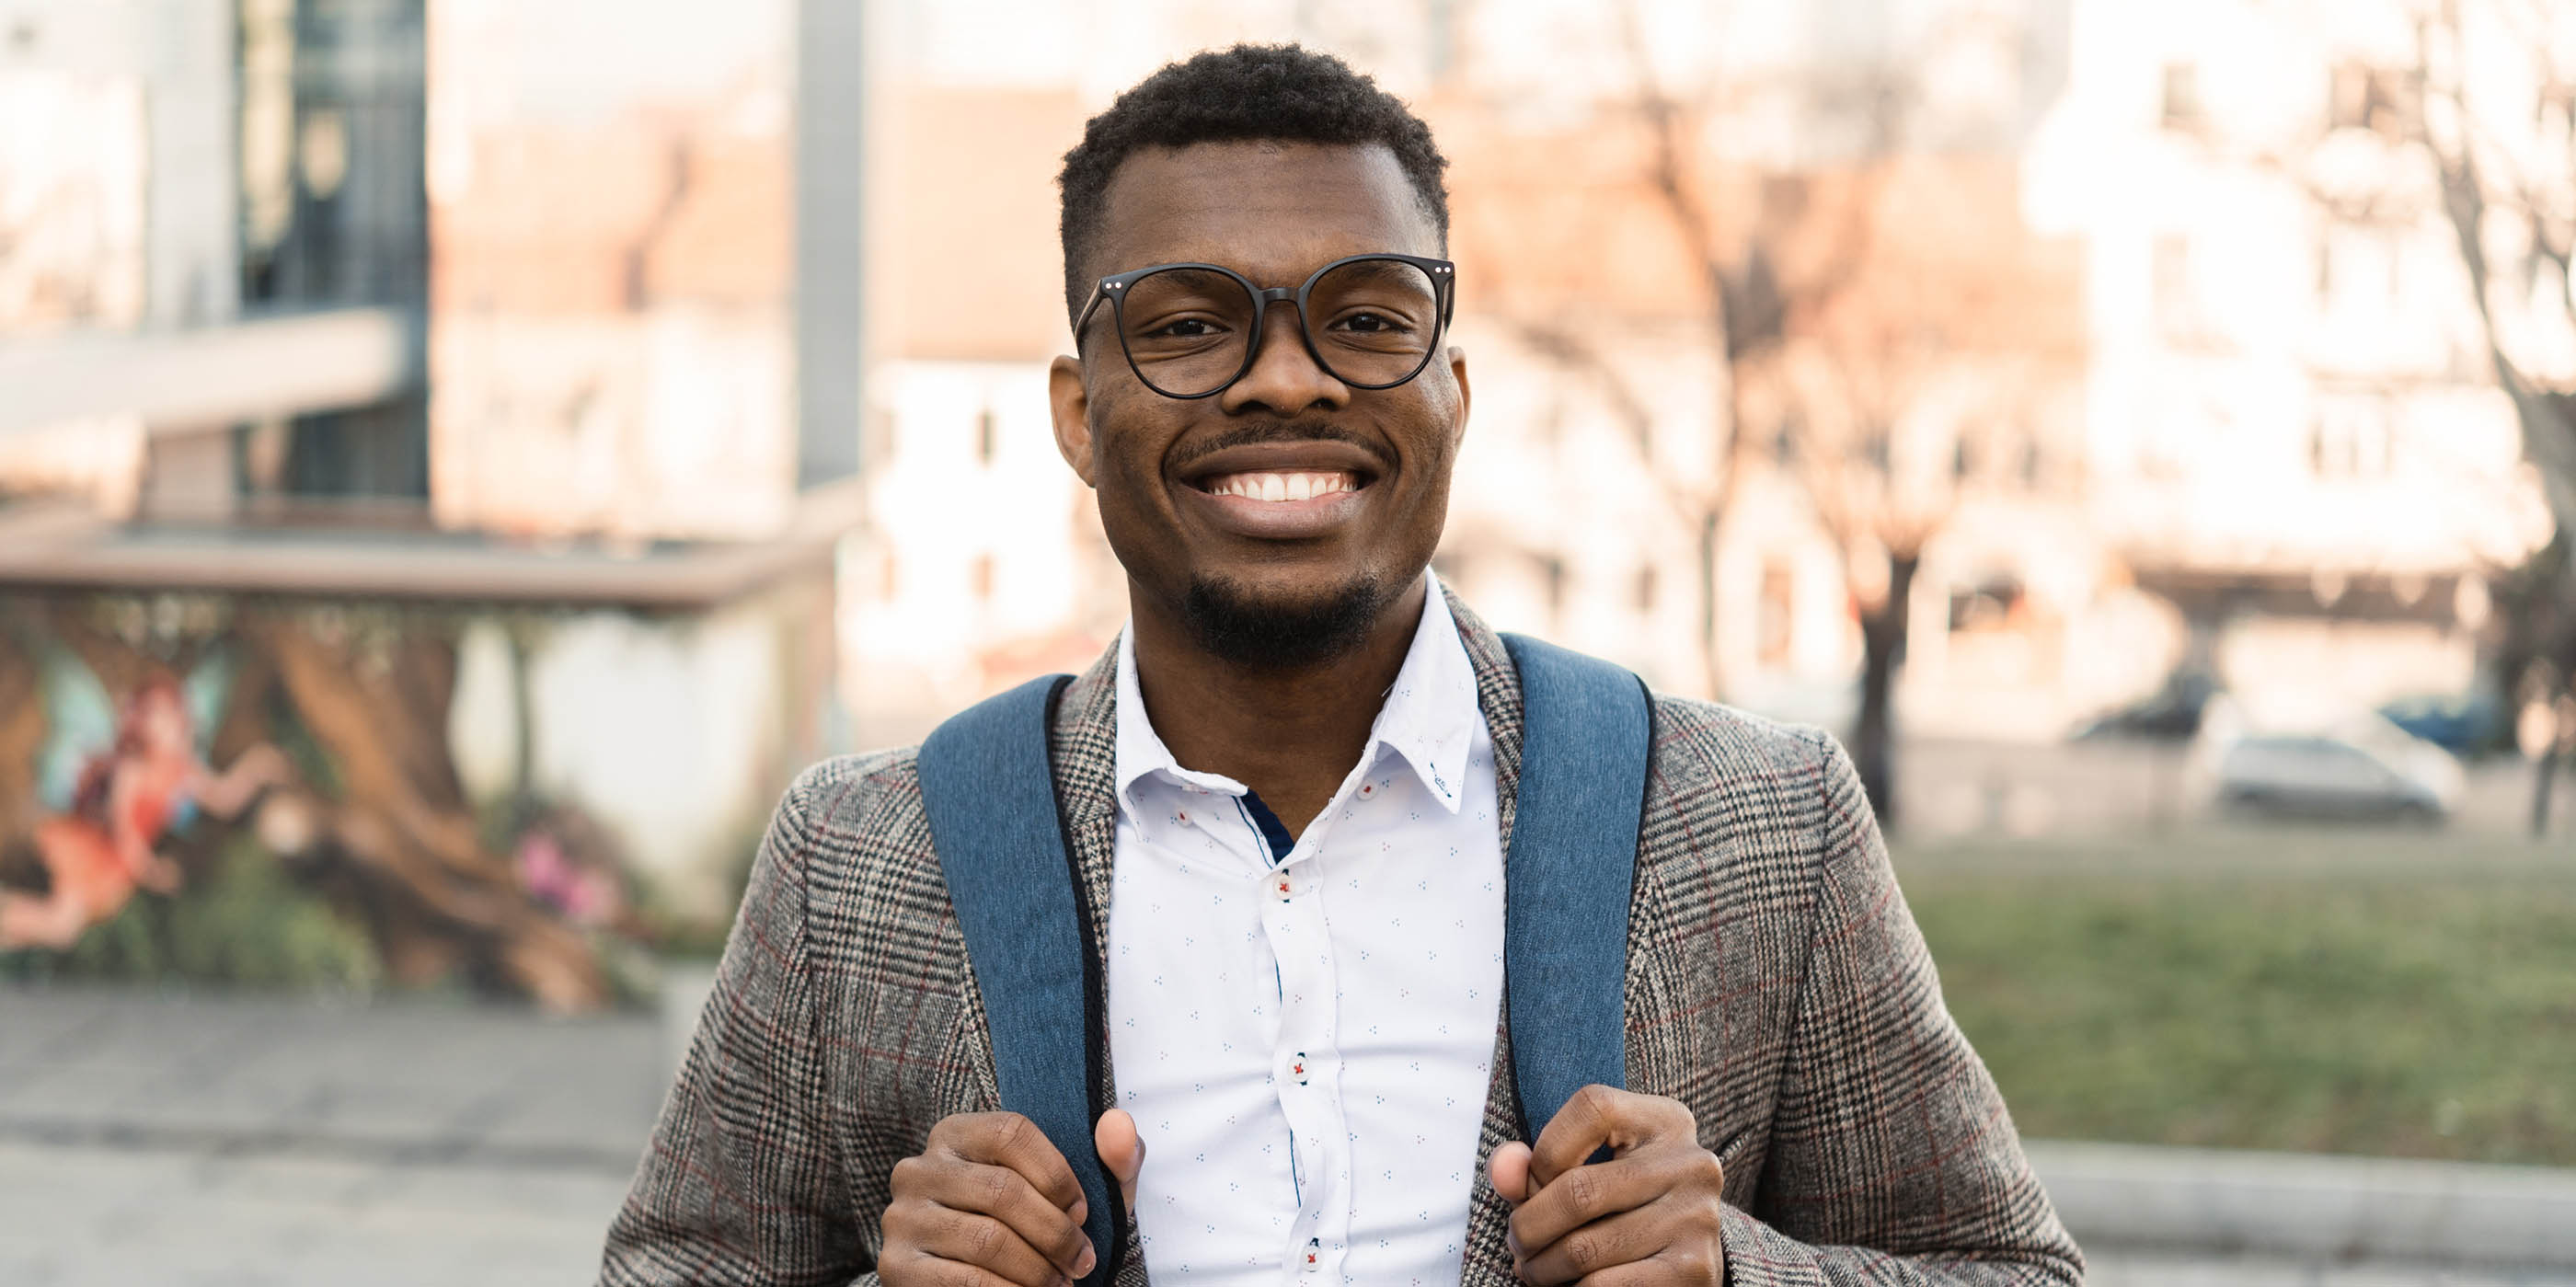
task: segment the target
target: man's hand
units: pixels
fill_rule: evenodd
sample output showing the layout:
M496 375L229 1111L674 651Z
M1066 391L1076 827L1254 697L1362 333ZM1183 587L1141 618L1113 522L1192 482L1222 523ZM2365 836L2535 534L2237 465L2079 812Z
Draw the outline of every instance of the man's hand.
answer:
M1496 1148L1490 1163L1491 1183L1514 1208L1507 1236L1521 1278L1536 1284L1584 1283L1596 1287L1645 1287L1650 1284L1720 1284L1725 1278L1720 1230L1722 1169L1716 1157L1698 1144L1694 1116L1678 1101L1591 1085L1576 1093L1540 1133L1534 1148L1514 1141ZM1584 1160L1606 1145L1613 1158L1590 1165Z
M1016 1113L955 1114L934 1125L923 1154L898 1163L892 1173L893 1197L884 1217L880 1280L890 1287L989 1287L1004 1283L1027 1287L1057 1287L1092 1271L1098 1254L1084 1234L1087 1200L1063 1156L1032 1122ZM1131 1116L1122 1110L1110 1110L1095 1127L1095 1146L1132 1206L1144 1151Z
M1071 1168L1041 1130L1020 1113L994 1113L950 1115L933 1126L923 1154L898 1162L892 1173L892 1200L883 1218L884 1250L879 1266L881 1281L891 1287L1000 1287L1056 1287L1090 1271L1097 1255L1082 1230L1088 1204Z

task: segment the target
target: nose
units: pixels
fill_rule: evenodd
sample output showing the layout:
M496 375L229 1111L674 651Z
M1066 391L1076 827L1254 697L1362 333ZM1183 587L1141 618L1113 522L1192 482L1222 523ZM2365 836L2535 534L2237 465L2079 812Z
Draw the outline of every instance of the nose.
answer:
M1299 312L1293 300L1282 300L1268 307L1253 367L1217 399L1227 414L1240 414L1258 408L1280 417L1291 417L1310 409L1338 410L1348 402L1352 390L1318 364L1304 342Z

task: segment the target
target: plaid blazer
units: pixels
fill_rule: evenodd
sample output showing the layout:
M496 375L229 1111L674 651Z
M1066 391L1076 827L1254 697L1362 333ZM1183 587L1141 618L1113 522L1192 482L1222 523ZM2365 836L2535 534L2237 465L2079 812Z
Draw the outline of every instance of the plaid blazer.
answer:
M1733 1284L2079 1283L2083 1261L2031 1171L1994 1083L1951 1019L1850 760L1832 738L1697 701L1658 695L1624 980L1628 1089L1679 1099L1725 1170L1724 1247ZM920 800L915 748L830 760L807 771L786 794L758 854L717 981L606 1246L601 1283L872 1284L892 1171L945 1115L999 1108L984 1005L969 968ZM1104 956L1113 849L1114 650L1066 689L1051 739L1057 790L1098 922L1087 928ZM1504 1140L1531 1136L1518 1117L1501 1016L1461 1277L1469 1287L1515 1284L1503 1235L1508 1209L1485 1180L1483 1158ZM1517 680L1498 636L1452 598L1496 751L1501 830L1507 850L1523 732ZM1147 1281L1131 1224L1119 1287Z

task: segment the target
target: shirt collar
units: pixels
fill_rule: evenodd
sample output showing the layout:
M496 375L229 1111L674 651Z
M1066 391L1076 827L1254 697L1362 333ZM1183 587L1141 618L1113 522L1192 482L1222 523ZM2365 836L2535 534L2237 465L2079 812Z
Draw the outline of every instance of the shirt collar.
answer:
M1387 690L1356 773L1371 767L1383 749L1395 752L1411 767L1433 799L1454 815L1462 807L1468 755L1480 712L1474 673L1438 578L1426 570L1427 593L1417 630L1393 684ZM1158 771L1181 783L1231 795L1244 794L1244 785L1224 776L1181 768L1152 726L1144 708L1134 662L1131 627L1120 634L1117 659L1114 787L1120 808L1134 810L1133 783Z

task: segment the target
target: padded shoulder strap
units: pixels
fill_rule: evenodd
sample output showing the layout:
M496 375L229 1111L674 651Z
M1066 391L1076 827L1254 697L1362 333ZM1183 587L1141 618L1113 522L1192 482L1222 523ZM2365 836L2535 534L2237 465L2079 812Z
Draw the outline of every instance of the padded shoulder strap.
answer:
M1091 1089L1097 1083L1102 990L1087 942L1076 873L1059 813L1048 750L1050 714L1068 675L1037 679L971 707L935 729L919 752L921 790L935 847L988 1016L996 1077L1004 1108L1030 1118L1068 1161L1088 1198L1086 1231L1100 1259L1086 1287L1108 1282L1123 1249L1116 1245L1125 1223L1121 1197L1108 1182L1094 1146Z
M1624 976L1631 898L1652 732L1651 705L1642 680L1624 668L1531 638L1508 634L1503 637L1519 675L1524 705L1524 732L1511 841L1506 866L1506 969L1509 1034L1523 1119L1533 1138L1586 1083L1625 1088Z

